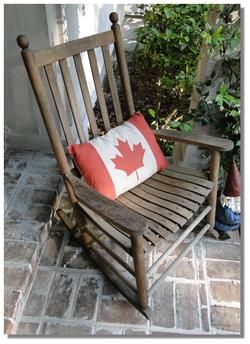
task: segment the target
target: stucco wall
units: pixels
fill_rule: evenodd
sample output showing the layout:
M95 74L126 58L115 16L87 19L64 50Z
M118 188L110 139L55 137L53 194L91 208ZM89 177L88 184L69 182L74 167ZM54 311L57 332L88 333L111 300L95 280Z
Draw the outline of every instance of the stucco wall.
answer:
M5 6L4 35L4 87L5 85L4 96L5 126L7 129L7 140L22 146L22 140L21 135L25 141L27 135L36 137L45 135L41 117L27 76L16 40L17 34L24 33L30 37L30 41L34 50L40 46L47 46L49 42L46 24L46 19L45 10L43 5L14 5L10 4ZM17 142L11 138L16 135ZM32 144L32 138L29 143Z
M62 43L66 41L90 35L110 29L110 23L108 19L109 12L118 11L122 22L124 15L124 5L110 4L88 4L84 5L72 4L58 5L48 4L9 4L5 5L4 18L4 27L5 47L4 52L5 70L4 74L5 90L4 100L5 102L5 121L4 125L7 130L7 145L14 147L28 148L44 150L49 150L50 146L41 116L20 54L20 49L16 43L16 38L18 34L23 33L29 37L31 49L36 49ZM83 60L86 65L87 78L90 85L91 96L93 105L96 99L96 96L93 89L93 84L90 72L86 58L83 53ZM79 102L79 106L85 131L87 131L87 120L83 103ZM99 66L102 76L104 76L103 62L99 51L96 51ZM80 96L80 89L75 82L76 94ZM74 68L71 65L72 78L76 79Z

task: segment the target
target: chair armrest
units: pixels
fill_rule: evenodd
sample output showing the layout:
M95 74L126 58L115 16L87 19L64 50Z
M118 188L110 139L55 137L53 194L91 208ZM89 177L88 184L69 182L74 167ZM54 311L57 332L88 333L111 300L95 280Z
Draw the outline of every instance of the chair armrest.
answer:
M147 227L147 222L145 218L141 215L110 199L101 194L95 190L88 186L86 182L74 176L70 173L66 173L65 177L71 185L76 198L80 202L100 216L112 225L116 227L130 235L137 235L142 234Z
M165 139L170 141L179 142L190 144L202 147L209 149L216 150L222 152L229 151L233 149L233 141L227 139L206 135L194 133L186 133L181 131L162 129L158 129L160 130L153 130L155 135L157 139Z

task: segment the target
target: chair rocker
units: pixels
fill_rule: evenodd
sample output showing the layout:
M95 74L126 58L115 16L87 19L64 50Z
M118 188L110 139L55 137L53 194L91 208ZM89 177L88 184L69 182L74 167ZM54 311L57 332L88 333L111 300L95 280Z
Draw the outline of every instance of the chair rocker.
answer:
M83 100L87 113L92 138L98 136L100 132L92 106L81 55L87 52L106 133L111 126L98 69L95 49L100 47L102 52L111 92L117 125L122 124L124 120L120 105L109 46L114 45L121 83L129 116L133 115L135 111L122 39L117 13L113 12L109 15L112 23L111 30L51 47L33 51L29 47L29 39L22 34L17 37L18 44L22 50L22 55L50 140L56 158L72 205L74 217L70 217L61 209L56 210L60 219L79 241L100 269L119 290L145 317L150 318L149 297L170 272L209 229L212 230L214 225L218 175L220 160L220 152L232 150L234 143L225 139L171 130L154 130L156 138L204 147L210 151L210 171L208 177L202 173L191 169L170 166L165 170L158 172L141 184L112 201L87 185L76 169L67 157L65 144L75 143L71 129L73 122L80 142L87 141L83 131L80 114L69 67L69 57L73 61ZM159 258L150 265L146 266L147 256L160 245L168 240L178 231L177 239L167 246ZM192 240L174 261L162 268L163 263L194 229L196 233ZM55 72L58 65L62 77L64 93ZM64 105L65 97L69 105L67 111ZM54 117L58 115L60 122Z

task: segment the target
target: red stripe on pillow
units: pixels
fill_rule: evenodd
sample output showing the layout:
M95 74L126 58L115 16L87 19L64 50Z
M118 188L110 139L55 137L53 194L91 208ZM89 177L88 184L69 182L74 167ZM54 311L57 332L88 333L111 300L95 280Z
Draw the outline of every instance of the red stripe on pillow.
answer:
M159 146L151 129L148 125L144 117L140 112L136 112L128 121L130 123L134 125L141 133L144 137L148 143L155 157L157 164L157 170L159 170L167 168L167 161L162 152Z
M81 144L69 145L68 150L69 154L73 155L75 161L80 171L84 176L89 185L107 197L112 199L116 199L116 194L113 182L107 169L96 149L89 143ZM95 171L94 176L93 171Z

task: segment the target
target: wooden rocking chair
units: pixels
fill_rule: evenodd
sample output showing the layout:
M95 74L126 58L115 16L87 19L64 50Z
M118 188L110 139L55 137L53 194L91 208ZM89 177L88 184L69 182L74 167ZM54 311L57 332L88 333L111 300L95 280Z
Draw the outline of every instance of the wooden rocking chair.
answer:
M65 151L65 140L61 140L53 111L58 115L67 144L74 143L68 114L65 109L60 87L57 82L54 65L59 64L63 82L80 143L86 141L80 119L80 115L67 60L73 58L80 88L87 113L92 137L99 136L98 124L92 106L84 69L82 64L81 53L87 52L103 120L106 132L110 129L110 120L107 109L94 49L101 47L113 101L117 125L123 122L123 118L108 45L114 45L120 76L128 113L133 116L135 110L117 13L110 13L110 19L112 23L111 30L55 46L34 51L30 50L28 38L22 34L17 37L18 44L22 49L22 56L40 109L61 173L64 177L66 188L74 210L74 217L70 218L66 213L58 208L58 214L63 222L80 242L102 271L131 303L146 317L150 319L149 297L159 284L208 230L214 227L218 175L220 160L220 152L231 150L234 143L225 139L170 130L155 130L155 138L196 145L210 150L210 171L209 178L197 171L171 166L167 169L156 174L138 186L112 201L91 188L86 183L69 163ZM159 276L157 269L164 261L199 224L199 230L192 241L175 260ZM150 267L145 268L146 256L171 234L179 231L177 238ZM130 263L123 258L122 252L130 256Z

